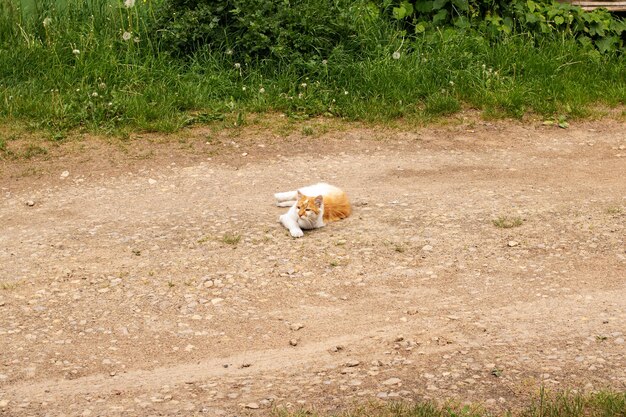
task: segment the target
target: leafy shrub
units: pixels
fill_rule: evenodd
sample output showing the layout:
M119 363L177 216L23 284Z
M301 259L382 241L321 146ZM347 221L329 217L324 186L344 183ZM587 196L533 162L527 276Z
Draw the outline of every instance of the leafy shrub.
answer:
M344 0L167 0L157 17L157 31L162 46L174 55L185 56L202 49L219 50L232 54L237 61L247 62L262 59L286 59L295 62L319 61L340 50L355 54L365 47L363 37L359 36L360 22L377 18L378 12L375 7L367 7L364 2Z
M423 33L438 27L452 26L462 30L473 28L479 29L486 35L493 39L503 35L519 32L532 33L532 38L563 33L576 37L583 45L594 45L602 52L620 50L624 45L623 34L626 34L626 23L604 10L598 9L591 12L585 12L580 7L554 1L542 0L427 0L381 0L378 4L385 14L400 22L404 29L418 33Z

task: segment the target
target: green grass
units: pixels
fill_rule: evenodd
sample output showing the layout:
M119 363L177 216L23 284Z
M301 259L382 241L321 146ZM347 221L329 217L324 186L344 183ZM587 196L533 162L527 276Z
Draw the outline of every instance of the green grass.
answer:
M519 408L514 411L499 412L491 411L479 405L437 405L431 402L421 402L416 404L404 403L382 403L371 404L351 409L338 414L318 413L309 411L285 412L279 411L274 414L281 417L407 417L480 417L503 416L536 417L622 417L626 416L626 393L603 392L585 395L560 393L556 394L548 394L542 389L538 396L528 401L527 405Z
M241 235L237 234L227 233L221 238L222 242L226 244L235 246L239 243L241 239Z
M519 227L523 224L523 220L519 217L501 216L496 219L492 220L492 224L498 228L508 229L509 228Z
M190 124L222 119L227 115L236 115L237 123L245 123L245 113L277 111L292 115L330 115L354 120L385 121L400 118L422 121L453 114L466 107L480 109L486 117L521 117L531 111L551 118L560 115L583 117L592 114L594 108L622 106L626 98L626 54L601 54L569 38L536 40L527 34L509 35L493 45L477 34L442 31L439 36L401 43L400 34L389 27L372 28L363 35L382 45L357 57L338 51L326 62L308 66L306 71L290 62L261 61L248 65L236 62L221 49L200 52L187 59L176 59L162 51L149 30L158 0L138 1L132 10L121 7L122 2L63 0L68 7L41 7L42 2L29 13L15 6L17 0L0 0L0 122L24 124L30 128L47 130L60 139L71 129L111 132L124 130L175 131ZM391 54L401 44L399 60ZM131 34L129 40L124 40L124 31ZM306 128L305 136L315 132Z

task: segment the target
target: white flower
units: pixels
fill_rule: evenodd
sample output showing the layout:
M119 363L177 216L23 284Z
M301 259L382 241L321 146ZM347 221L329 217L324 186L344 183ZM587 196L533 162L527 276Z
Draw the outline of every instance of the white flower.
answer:
M322 64L325 65L327 65L328 61L325 59L326 60L322 60Z
M344 95L348 95L350 93L348 91L344 91Z
M450 80L449 83L452 87L453 86L455 85L454 81Z
M80 50L76 49L73 49L72 52L74 55L78 55L80 54Z
M122 36L122 38L125 42L126 41L130 40L132 35L131 34L130 32L125 31Z
M236 69L240 69L241 66L240 63L235 63L234 66Z
M95 98L98 97L98 93L96 92L94 92L90 95Z
M396 60L400 59L400 55L401 56L399 51L395 51L392 55L392 58Z
M103 82L101 82L98 86L99 88L103 90L104 89L106 89L106 84Z
M130 8L134 7L135 3L135 0L124 0L124 4L126 8Z
M42 23L44 27L45 27L49 26L52 22L52 19L50 17L46 17L43 21Z
M259 90L259 93L263 94L264 92L265 94L265 90L262 86Z
M306 83L302 83L301 86L302 88L306 88L307 86L307 84Z
M244 85L242 88L242 91L246 91L247 89Z
M139 43L140 42L140 38L138 37L134 37L133 41L136 43Z
M303 97L303 93L299 93L298 96L299 99L302 99Z
M228 49L226 52L227 55L231 55L233 54L233 50L232 49Z

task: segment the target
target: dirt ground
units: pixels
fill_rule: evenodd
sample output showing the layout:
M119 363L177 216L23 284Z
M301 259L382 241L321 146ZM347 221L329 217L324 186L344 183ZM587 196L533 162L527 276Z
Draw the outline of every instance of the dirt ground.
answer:
M566 129L529 122L487 122L472 118L434 127L370 127L316 121L282 132L270 124L219 130L200 126L167 138L147 134L129 141L74 140L32 158L0 161L0 416L247 416L268 415L276 409L335 411L372 401L437 399L477 403L494 410L514 409L543 386L550 390L626 390L626 124L616 121L579 122ZM276 220L286 210L273 206L272 194L324 180L345 189L354 204L353 216L293 240Z

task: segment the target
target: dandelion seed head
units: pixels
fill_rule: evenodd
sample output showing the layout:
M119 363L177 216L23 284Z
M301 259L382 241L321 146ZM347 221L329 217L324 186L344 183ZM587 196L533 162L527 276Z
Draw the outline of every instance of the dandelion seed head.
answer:
M72 52L74 55L78 55L80 54L80 50L76 49L73 49Z
M307 86L307 84L306 83L302 83L301 86L302 88L306 88Z
M259 90L259 93L263 94L264 92L265 94L265 90L262 86Z
M449 83L452 87L453 86L455 85L454 81L450 80Z
M103 90L106 89L106 84L103 82L101 82L98 86L99 88Z
M347 91L348 90L344 91L344 95L348 95L350 93Z
M134 7L135 3L135 0L124 0L124 4L126 8L130 8Z
M133 43L138 43L140 42L140 38L138 37L134 37L133 41L135 42Z
M298 96L299 99L302 99L304 95L302 94L304 93L299 93Z
M241 65L240 63L235 63L234 66L236 69L240 69Z
M44 27L48 27L52 22L52 19L50 17L46 17L43 21L42 23Z
M125 42L126 41L130 40L132 36L130 32L125 31L122 36L122 38Z
M322 64L325 65L327 65L328 62L325 58L323 61L322 59Z
M227 55L233 55L233 51L232 49L228 49L226 52Z
M400 59L400 55L401 56L399 51L395 51L392 55L392 58L396 60Z
M91 94L92 95L90 96L95 98L99 96L100 95L96 92L94 92Z

